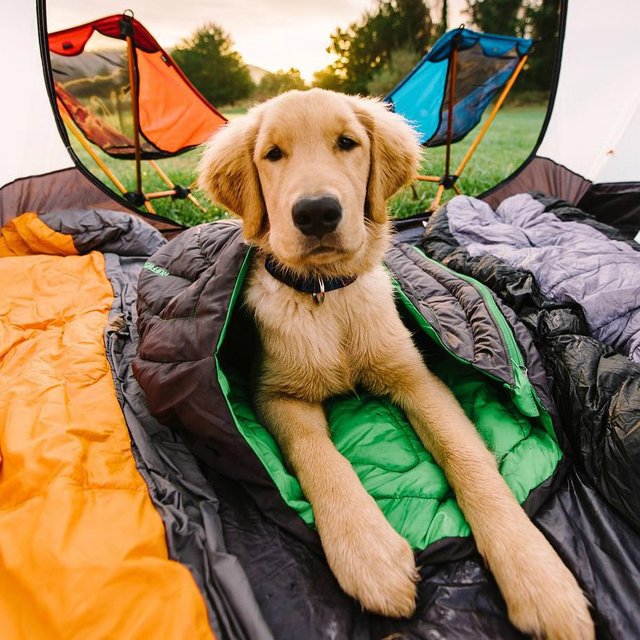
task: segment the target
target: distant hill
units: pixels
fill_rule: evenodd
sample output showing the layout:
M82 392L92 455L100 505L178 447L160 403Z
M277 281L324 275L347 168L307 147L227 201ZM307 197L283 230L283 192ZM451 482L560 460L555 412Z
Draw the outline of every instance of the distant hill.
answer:
M261 80L269 71L255 65L247 64L247 67L249 71L251 78L255 84L259 84Z

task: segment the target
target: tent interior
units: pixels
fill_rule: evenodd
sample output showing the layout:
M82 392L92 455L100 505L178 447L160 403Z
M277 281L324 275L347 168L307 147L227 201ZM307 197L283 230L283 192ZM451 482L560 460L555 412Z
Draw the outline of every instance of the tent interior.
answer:
M270 434L257 419L251 403L251 368L258 349L256 328L242 305L243 285L257 251L244 244L238 222L226 219L191 228L140 207L85 168L58 108L82 121L85 136L113 156L136 157L123 39L108 51L83 46L118 23L113 17L68 33L69 24L48 25L54 1L32 0L4 9L1 29L6 85L20 90L21 100L3 100L4 143L0 174L0 589L0 637L10 639L93 637L263 639L276 638L523 638L509 620L504 600L481 556L444 475L412 431L403 413L388 400L355 393L326 403L333 438L395 529L409 540L419 567L417 612L406 620L372 614L343 592L329 569L314 523L313 509ZM385 263L395 287L398 310L424 356L473 419L513 493L576 578L589 600L597 638L631 638L640 626L640 296L640 87L628 73L640 65L640 43L635 35L640 3L617 0L604 9L596 0L560 0L557 58L545 121L531 156L510 176L484 193L453 198L436 211L392 221L395 237ZM226 120L197 98L186 128L179 108L193 88L143 27L138 30L140 98L162 112L140 126L141 154L153 159L190 150ZM143 79L159 72L176 73L145 90ZM438 136L447 102L443 99L429 137ZM516 59L510 46L509 71ZM178 96L178 109L166 107Z

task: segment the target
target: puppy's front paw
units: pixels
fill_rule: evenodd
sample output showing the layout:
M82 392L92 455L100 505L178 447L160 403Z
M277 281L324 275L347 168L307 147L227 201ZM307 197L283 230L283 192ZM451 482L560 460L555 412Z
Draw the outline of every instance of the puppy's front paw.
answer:
M323 546L328 562L342 589L361 603L366 610L382 615L396 617L409 617L415 612L416 583L418 579L413 553L407 541L396 533L370 497L371 504L365 509L360 508L350 513L351 517L335 520L330 528L318 526Z
M571 580L566 579L546 581L544 585L530 585L519 594L514 594L507 599L510 620L517 628L538 638L545 638L549 640L593 640L595 636L594 626L589 613L587 602L580 588L571 575Z
M519 554L508 581L500 586L507 605L510 620L518 629L535 637L550 640L593 640L595 636L594 626L589 612L587 600L574 577L541 534L536 530L539 537L528 549Z

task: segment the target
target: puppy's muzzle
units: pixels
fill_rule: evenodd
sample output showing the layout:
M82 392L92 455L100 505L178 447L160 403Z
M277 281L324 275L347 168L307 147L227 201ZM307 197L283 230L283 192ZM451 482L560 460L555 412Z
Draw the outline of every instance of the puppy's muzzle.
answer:
M294 224L305 236L314 236L319 238L334 231L337 227L342 217L342 208L340 203L334 196L321 196L300 198L292 207L292 216Z

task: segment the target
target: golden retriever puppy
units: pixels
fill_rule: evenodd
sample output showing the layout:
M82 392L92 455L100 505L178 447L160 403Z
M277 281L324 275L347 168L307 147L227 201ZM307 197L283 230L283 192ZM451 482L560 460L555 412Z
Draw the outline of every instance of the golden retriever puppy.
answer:
M274 436L310 502L327 560L342 588L371 612L403 618L414 613L417 575L411 548L391 527L372 498L365 491L349 462L334 449L321 403L330 396L351 391L358 385L388 396L403 409L419 437L443 469L475 537L478 548L493 573L506 602L511 621L521 630L541 637L566 640L593 639L594 631L585 598L574 578L518 504L497 470L496 462L448 388L428 369L396 311L391 282L381 263L390 237L385 202L401 187L414 179L421 154L416 135L403 119L378 102L315 89L307 92L289 92L252 109L246 117L232 121L211 140L200 164L200 185L218 202L243 218L244 238L259 250L244 292L245 303L254 314L261 341L254 400L259 417Z

